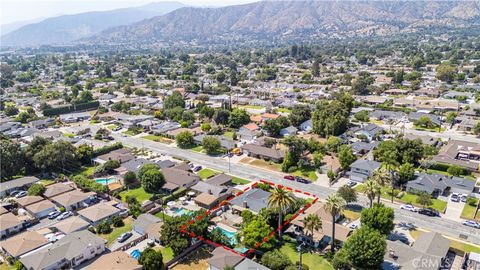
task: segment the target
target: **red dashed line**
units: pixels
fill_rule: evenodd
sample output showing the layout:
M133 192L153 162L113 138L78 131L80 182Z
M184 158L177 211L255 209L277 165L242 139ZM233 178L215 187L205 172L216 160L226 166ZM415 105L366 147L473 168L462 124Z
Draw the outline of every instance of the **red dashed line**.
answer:
M309 195L310 197L310 193L308 192L304 192L305 195Z

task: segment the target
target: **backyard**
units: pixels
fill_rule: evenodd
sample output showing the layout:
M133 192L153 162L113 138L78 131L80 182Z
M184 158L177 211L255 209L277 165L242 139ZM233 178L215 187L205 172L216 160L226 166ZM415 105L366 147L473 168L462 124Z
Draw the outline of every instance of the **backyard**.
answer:
M107 240L107 245L109 245L113 243L121 234L131 231L133 226L133 219L130 217L123 219L124 223L124 226L115 228L114 227L112 232L108 234L100 234L99 236L104 239Z
M433 173L445 175L449 176L453 176L452 175L445 171L430 169L429 170L428 168L427 173L431 174ZM472 181L476 181L476 177L471 174L467 175L461 175L458 177L462 177L464 178Z
M328 270L333 268L327 260L318 254L306 252L302 254L302 263L306 265L311 269L317 269ZM291 260L293 264L299 260L298 253L296 249L296 243L287 242L280 248L280 252L284 254Z
M138 188L127 190L120 192L120 196L122 200L122 201L126 201L126 198L127 196L136 198L138 202L142 203L143 202L150 199L153 194L148 193L142 188L144 187L140 187Z

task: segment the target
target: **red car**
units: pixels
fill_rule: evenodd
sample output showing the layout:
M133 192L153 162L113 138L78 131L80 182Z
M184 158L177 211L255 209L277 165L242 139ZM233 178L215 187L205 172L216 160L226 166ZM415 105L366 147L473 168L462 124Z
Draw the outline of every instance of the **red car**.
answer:
M284 178L284 179L289 180L293 180L291 181L295 180L294 176L289 175L285 175Z

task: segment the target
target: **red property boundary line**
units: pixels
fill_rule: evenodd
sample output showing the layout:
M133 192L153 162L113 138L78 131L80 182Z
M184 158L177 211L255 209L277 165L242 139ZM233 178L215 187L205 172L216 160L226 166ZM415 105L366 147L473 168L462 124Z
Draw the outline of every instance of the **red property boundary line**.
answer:
M221 247L224 249L244 257L254 252L255 250L254 248L250 248L246 253L242 254L233 249L218 243L212 241L201 236L198 236L193 233L186 230L187 226L194 224L198 220L200 220L204 218L208 218L211 213L215 211L222 206L228 203L229 201L261 183L267 184L273 187L276 186L280 188L284 188L290 191L303 194L314 198L313 202L307 204L299 210L289 219L283 222L281 226L277 228L261 241L256 243L253 247L258 248L264 243L267 242L270 238L274 237L277 232L287 226L290 222L301 214L318 201L319 198L315 195L308 192L305 192L298 189L295 189L271 182L263 180L260 180L260 182L256 182L242 191L237 192L235 195L219 203L219 205L207 211L203 214L191 220L185 224L180 227L180 231L188 236L205 242L210 245L217 247Z

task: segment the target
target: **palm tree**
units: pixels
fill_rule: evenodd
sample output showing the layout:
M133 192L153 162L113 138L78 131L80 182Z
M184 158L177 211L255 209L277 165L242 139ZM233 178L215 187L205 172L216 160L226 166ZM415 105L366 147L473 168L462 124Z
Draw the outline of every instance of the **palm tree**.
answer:
M385 169L383 168L379 168L374 171L372 176L372 180L376 182L380 187L380 189L384 187L388 184L391 183L391 180L389 172ZM377 203L380 203L381 194L381 190L379 190L377 199Z
M365 188L364 192L367 196L370 202L370 208L372 207L373 203L373 201L378 193L381 191L381 188L377 182L371 179L368 179L364 184L364 188Z
M293 206L297 203L297 201L296 197L294 197L292 192L288 191L285 189L277 187L275 187L272 192L268 199L268 206L277 210L279 214L278 222L278 226L280 229L282 222L282 216L286 211L288 209ZM279 237L281 237L281 230L279 230Z
M308 236L309 234L313 241L313 235L314 231L317 231L321 229L322 227L322 222L318 216L318 215L313 214L309 214L303 221L305 231L306 231ZM307 233L310 232L310 234Z
M335 251L334 242L335 244L335 224L336 226L335 220L336 216L341 213L344 208L345 208L346 204L345 200L337 194L330 194L327 198L324 207L324 209L332 215L332 227L331 248L331 252L334 253Z

